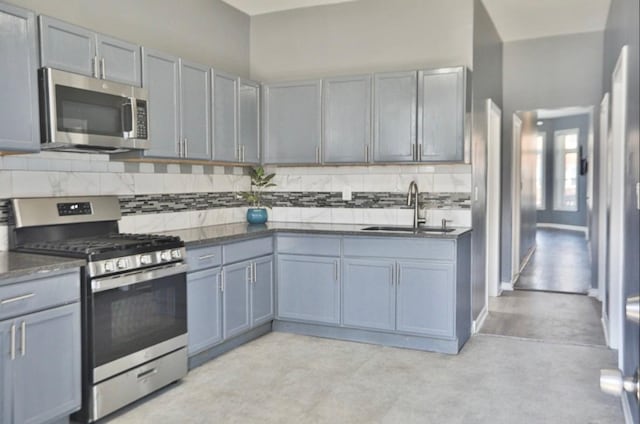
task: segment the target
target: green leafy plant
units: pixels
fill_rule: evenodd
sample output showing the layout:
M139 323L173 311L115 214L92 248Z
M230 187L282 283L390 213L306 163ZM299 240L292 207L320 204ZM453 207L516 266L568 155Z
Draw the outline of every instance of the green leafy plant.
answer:
M240 192L239 195L253 206L259 208L264 206L269 207L269 205L265 205L262 198L265 189L277 186L272 181L276 173L266 174L262 166L250 169L251 189L247 192Z

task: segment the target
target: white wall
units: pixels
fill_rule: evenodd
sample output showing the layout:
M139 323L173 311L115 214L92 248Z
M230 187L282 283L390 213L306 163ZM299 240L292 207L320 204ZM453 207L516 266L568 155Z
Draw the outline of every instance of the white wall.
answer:
M249 30L250 20L248 16L220 0L23 0L7 0L19 6L109 35L166 52L246 77L249 75Z
M251 17L251 78L267 81L313 78L336 75L457 65L472 66L473 0L364 0L353 2L293 10L255 16Z

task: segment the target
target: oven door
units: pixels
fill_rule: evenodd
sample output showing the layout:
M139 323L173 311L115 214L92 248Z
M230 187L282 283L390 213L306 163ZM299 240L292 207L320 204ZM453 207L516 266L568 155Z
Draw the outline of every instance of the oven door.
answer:
M94 384L187 345L186 265L180 263L116 276L109 278L95 279L91 281L92 293L92 338L93 380Z

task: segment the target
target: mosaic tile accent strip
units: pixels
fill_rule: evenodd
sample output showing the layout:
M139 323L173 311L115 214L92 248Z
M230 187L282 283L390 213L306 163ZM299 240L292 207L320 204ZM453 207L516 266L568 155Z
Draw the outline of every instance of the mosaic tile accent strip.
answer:
M264 194L265 203L273 207L352 208L383 209L409 209L413 206L408 206L406 194L391 192L353 192L351 201L343 201L341 192L272 192ZM217 192L209 193L160 194L121 196L120 201L122 216L156 213L183 212L188 211L247 206L246 202L238 197L235 192ZM420 199L421 207L431 209L471 209L470 193L420 193ZM9 199L0 199L0 225L9 223L10 204Z

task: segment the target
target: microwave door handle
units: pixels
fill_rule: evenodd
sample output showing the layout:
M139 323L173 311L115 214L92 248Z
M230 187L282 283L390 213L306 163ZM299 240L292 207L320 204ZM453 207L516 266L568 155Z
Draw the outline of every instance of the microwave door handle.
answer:
M123 113L126 113L126 109L129 108L130 128L124 128L124 138L133 139L137 138L137 127L136 123L137 117L137 103L135 97L130 97L126 103L124 104ZM123 119L126 123L126 120L123 115Z

